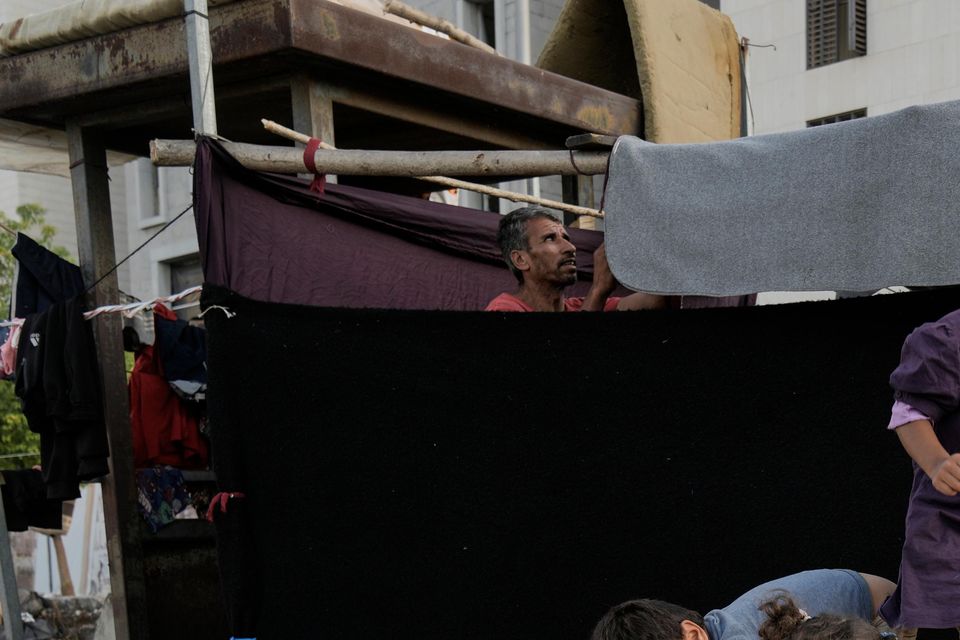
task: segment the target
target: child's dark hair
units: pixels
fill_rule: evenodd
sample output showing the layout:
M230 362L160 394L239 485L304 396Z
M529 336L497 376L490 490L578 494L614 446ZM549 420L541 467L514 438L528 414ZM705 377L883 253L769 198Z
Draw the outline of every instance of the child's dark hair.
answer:
M640 599L627 601L612 607L598 622L591 636L591 640L678 640L682 639L681 622L688 620L702 627L704 623L703 618L699 613L671 603L650 599Z
M861 618L845 618L830 614L822 614L809 618L786 593L782 593L762 603L759 608L767 616L767 620L760 626L759 633L761 640L880 640L880 631Z

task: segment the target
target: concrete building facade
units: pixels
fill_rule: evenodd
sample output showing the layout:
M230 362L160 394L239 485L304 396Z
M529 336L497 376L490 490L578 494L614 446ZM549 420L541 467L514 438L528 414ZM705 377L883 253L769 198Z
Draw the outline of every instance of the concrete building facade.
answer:
M879 115L913 105L960 99L960 3L951 0L835 0L838 22L844 12L863 10L866 33L865 52L812 68L808 66L808 33L824 27L816 24L816 5L827 4L824 0L802 2L795 0L722 0L721 9L732 18L740 36L750 39L748 76L754 134L794 130L833 116L865 111L866 116Z

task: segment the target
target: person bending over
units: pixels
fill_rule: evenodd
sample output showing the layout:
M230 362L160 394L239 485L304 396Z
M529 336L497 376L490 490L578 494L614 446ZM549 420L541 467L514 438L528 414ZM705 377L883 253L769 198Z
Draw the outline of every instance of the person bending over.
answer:
M833 638L837 640L878 640L881 632L870 623L876 618L878 606L894 589L895 583L880 577L848 570L821 569L794 574L759 585L741 596L724 608L711 611L704 616L696 612L674 604L652 599L631 600L614 606L598 621L590 640L756 640L760 636L765 640L805 640L809 638ZM803 611L795 615L792 609Z
M652 309L665 307L664 297L651 294L637 293L621 298L610 296L618 284L610 271L602 243L594 253L594 274L592 284L585 297L564 297L564 290L577 282L576 251L564 226L546 208L531 206L517 209L502 217L499 223L498 243L505 261L519 283L519 289L515 294L501 293L486 306L485 311L600 311Z

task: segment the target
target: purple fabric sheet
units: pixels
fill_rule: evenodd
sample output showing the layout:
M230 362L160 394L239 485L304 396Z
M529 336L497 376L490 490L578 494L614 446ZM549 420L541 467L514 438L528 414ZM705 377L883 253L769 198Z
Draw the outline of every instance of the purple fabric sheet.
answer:
M420 309L480 310L498 293L515 290L515 281L500 258L495 240L499 215L412 198L341 185L328 184L324 194L315 194L299 179L245 170L214 141L202 140L198 144L194 178L195 213L205 280L256 300L334 307ZM571 229L571 237L579 249L577 257L581 280L569 295L584 295L592 277L592 252L603 240L600 232Z

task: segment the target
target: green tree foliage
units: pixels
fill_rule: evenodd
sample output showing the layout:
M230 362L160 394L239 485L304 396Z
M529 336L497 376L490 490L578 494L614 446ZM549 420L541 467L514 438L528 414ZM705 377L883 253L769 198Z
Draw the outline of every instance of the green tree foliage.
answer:
M20 402L14 393L14 384L10 381L0 381L0 457L0 469L16 469L29 468L40 463L39 449L40 451L39 435L30 431L27 425L27 421L20 409Z
M9 381L0 381L0 469L28 468L39 463L39 436L29 431L26 420L20 409L20 404L14 393L14 384ZM45 222L45 209L34 203L18 206L15 218L9 218L0 210L0 222L10 230L23 232L43 246L64 258L69 258L69 253L64 247L52 245L56 229ZM0 233L0 302L5 308L2 316L7 317L12 292L15 263L11 250L15 242L15 237L7 233Z

